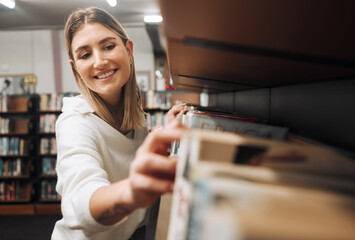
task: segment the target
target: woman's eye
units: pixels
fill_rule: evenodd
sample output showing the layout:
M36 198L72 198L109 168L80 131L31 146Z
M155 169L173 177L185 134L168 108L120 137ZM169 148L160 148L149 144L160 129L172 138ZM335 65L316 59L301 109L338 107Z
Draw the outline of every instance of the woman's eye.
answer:
M80 55L80 59L87 59L91 54L90 53L87 53Z
M104 48L107 50L111 50L115 48L115 45L109 45Z

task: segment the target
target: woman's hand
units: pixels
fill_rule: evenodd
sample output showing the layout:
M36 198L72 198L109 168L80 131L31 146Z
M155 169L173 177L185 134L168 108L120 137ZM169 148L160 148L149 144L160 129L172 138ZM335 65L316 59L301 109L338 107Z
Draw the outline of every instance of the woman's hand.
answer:
M167 115L168 117L168 123L171 123L175 118L176 120L177 115L182 115L186 113L188 111L186 103L181 104L175 105L168 111Z
M146 207L154 203L159 196L167 192L172 192L175 176L176 164L176 160L169 159L168 154L168 150L170 147L172 141L179 141L183 135L186 128L177 120L173 121L164 128L156 130L149 134L142 145L137 151L135 159L132 163L130 169L129 181L131 186L132 200L137 207Z
M93 195L90 201L90 210L93 217L96 221L104 225L111 225L116 223L133 212L136 208L147 207L154 203L161 194L172 191L175 177L176 161L168 158L168 150L171 146L171 141L179 141L183 135L186 128L177 120L175 120L164 128L158 129L149 134L143 143L137 151L136 156L130 167L129 178L114 183L108 186L99 188Z

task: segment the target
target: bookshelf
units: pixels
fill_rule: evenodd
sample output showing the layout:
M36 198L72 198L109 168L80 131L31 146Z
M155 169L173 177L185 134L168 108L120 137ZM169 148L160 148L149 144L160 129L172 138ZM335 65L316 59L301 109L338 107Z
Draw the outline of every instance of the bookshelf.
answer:
M40 106L39 115L39 130L38 134L39 142L38 149L39 155L38 176L39 180L38 191L40 193L38 197L40 203L57 203L61 200L55 190L57 176L55 171L56 157L57 157L56 152L55 124L57 119L61 112L59 109L52 108L50 111L47 107Z
M7 204L30 203L33 199L33 195L32 188L35 183L34 169L33 167L36 161L35 154L36 132L36 106L38 99L34 96L11 95L13 96L2 95L1 99L0 120L1 118L0 145L0 193L1 204Z
M63 96L70 96L76 94L67 93L65 94L44 94L22 95L11 95L1 96L0 122L1 126L0 136L1 140L0 163L0 188L1 186L0 215L19 214L60 214L60 199L55 191L56 179L55 169L56 153L55 130L55 123L57 118L61 112L62 100Z
M60 212L60 198L55 190L57 179L55 168L57 154L56 147L55 125L57 119L61 113L63 97L76 95L76 93L43 93L39 95L38 116L37 151L38 155L37 172L38 183L36 187L37 199L35 206L36 212L39 214L56 213Z
M198 0L189 1L185 0L176 1L158 0L164 21L162 28L167 41L167 55L173 81L173 86L178 90L209 93L209 106L223 109L231 112L258 119L269 124L289 128L287 142L309 147L319 147L337 152L355 161L355 144L353 140L355 115L355 60L354 33L348 31L347 26L355 24L355 18L350 15L355 3L351 1L336 2L332 1L286 1L276 0L264 2L255 1L224 0L217 2L210 0L204 1L203 7ZM286 228L280 228L275 224L270 224L262 233L273 228L275 234L274 239ZM223 232L223 225L220 229L212 228L220 225L216 222L210 229ZM355 219L348 219L345 224L353 224ZM255 208L245 214L252 216ZM344 233L355 234L347 228ZM249 219L255 224L259 218ZM215 239L212 235L201 239ZM263 239L263 236L254 236L255 239ZM282 239L289 238L286 234ZM305 186L311 183L306 181Z
M339 3L332 1L325 1L321 12L317 1L300 2L296 1L286 2L278 0L262 3L224 0L217 4L211 0L206 0L202 11L198 1L172 1L160 0L159 3L164 20L163 28L167 42L168 61L174 84L177 89L192 92L207 92L209 96L209 106L217 107L248 116L264 120L272 124L291 127L291 131L300 139L319 142L354 153L355 144L352 138L355 129L352 123L355 119L353 108L354 104L355 49L353 45L355 34L347 30L347 25L355 23L355 18L348 15L355 4L350 1ZM178 12L185 12L182 16Z
M194 93L182 91L173 91L169 90L163 91L154 91L150 90L147 92L142 92L142 102L144 110L146 115L148 130L150 130L155 127L165 126L167 123L167 113L172 106L179 103L183 102L193 104L200 104L200 97L199 93Z

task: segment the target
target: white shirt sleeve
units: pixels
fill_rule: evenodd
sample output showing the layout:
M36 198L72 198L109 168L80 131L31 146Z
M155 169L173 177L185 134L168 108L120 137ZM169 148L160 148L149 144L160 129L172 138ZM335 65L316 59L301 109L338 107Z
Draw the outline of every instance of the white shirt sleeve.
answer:
M85 119L85 115L77 113L69 113L60 115L56 126L57 140L57 150L58 152L56 168L58 179L56 190L62 197L62 212L64 220L69 228L80 230L88 237L95 233L107 230L111 227L102 225L95 221L91 215L89 205L92 194L99 188L110 184L106 172L103 168L103 160L100 154L100 136L93 127L89 120Z

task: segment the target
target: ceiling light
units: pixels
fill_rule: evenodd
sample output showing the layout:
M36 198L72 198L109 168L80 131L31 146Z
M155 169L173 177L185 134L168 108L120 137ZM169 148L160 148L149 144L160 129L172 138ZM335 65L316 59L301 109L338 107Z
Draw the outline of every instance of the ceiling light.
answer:
M144 17L144 22L149 23L155 23L162 22L163 19L162 16L158 15L149 15Z
M13 9L15 6L15 0L0 0L0 4L2 4L7 7L11 9Z
M117 0L106 0L111 7L115 7L117 4Z

